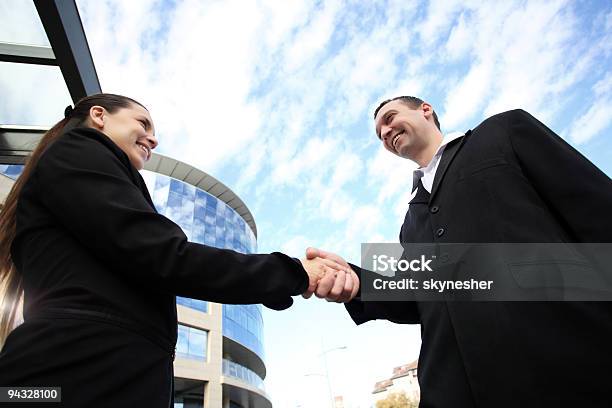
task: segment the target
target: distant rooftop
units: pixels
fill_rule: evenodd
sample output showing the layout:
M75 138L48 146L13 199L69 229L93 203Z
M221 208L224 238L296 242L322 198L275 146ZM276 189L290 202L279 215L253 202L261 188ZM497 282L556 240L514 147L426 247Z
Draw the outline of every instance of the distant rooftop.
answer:
M393 384L393 380L405 376L418 369L418 359L410 363L400 366L394 368L392 376L388 379L376 382L373 393L374 394L385 391L387 388Z

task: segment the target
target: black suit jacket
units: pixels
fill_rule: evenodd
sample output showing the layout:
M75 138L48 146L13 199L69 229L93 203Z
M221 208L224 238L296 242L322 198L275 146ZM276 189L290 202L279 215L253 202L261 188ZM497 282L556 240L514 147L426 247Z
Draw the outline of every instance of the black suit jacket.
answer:
M440 308L432 318L430 305L413 302L365 302L357 299L347 304L347 309L355 322L359 324L375 319L386 319L399 323L422 323L423 342L419 367L419 379L422 390L422 407L475 407L612 406L612 393L608 390L612 376L608 370L612 365L612 302L581 302L449 302L437 304ZM430 208L439 207L431 216L434 242L459 243L533 242L538 243L573 242L612 242L612 182L607 176L538 120L522 110L515 110L493 116L446 148L436 173L429 203ZM462 378L449 377L443 359L450 340L455 351L468 384L461 384ZM454 401L455 387L466 387L466 398ZM411 242L405 223L400 233L400 242ZM435 336L444 331L446 336ZM426 315L427 322L420 321Z
M287 306L291 303L291 296L303 293L309 280L299 262L282 254L248 255L189 242L181 229L169 219L157 213L141 176L131 165L126 155L104 134L90 128L77 128L63 135L47 149L24 186L18 202L16 236L12 246L12 258L23 279L25 297L24 314L25 322L10 334L0 354L0 386L61 386L63 405L67 407L168 407L171 403L172 368L177 331L175 295L225 303L270 303Z

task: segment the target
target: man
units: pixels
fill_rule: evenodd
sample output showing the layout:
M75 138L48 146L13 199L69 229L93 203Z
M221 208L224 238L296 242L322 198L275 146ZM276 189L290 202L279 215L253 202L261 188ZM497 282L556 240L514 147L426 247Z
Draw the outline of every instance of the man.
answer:
M435 113L431 105L416 97L399 97L383 102L375 111L376 132L385 149L398 156L412 160L420 166L413 174L415 188L400 234L401 243L520 243L611 242L612 181L606 175L544 125L525 111L515 110L493 116L465 134L443 136ZM418 375L421 388L421 407L612 407L612 302L363 302L359 295L345 306L357 325L376 318L401 323L421 323L422 337ZM307 257L321 256L341 261L337 255L309 248ZM353 266L361 277L368 272Z

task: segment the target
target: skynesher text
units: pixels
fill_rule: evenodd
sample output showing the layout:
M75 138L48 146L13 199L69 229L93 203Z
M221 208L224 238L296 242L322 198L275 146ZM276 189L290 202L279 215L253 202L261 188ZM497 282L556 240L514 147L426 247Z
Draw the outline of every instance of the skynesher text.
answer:
M446 280L446 281L432 279L424 280L421 285L420 281L416 279L408 278L397 280L386 280L379 278L373 280L373 287L377 290L417 290L421 289L426 290L435 290L441 293L447 290L491 290L492 281L481 281L473 279L461 281Z

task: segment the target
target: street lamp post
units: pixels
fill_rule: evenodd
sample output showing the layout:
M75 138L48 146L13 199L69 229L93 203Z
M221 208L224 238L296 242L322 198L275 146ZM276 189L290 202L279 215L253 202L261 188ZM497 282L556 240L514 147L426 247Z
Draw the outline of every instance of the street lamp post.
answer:
M331 408L335 408L335 403L332 391L327 360L327 356L326 358L327 353L338 350L343 350L348 348L345 346L339 346L326 350L322 351L321 355L323 356L325 372L325 375L327 379L328 389L331 407Z
M327 353L338 350L342 350L347 349L347 346L342 346L334 347L330 349L324 350L323 343L322 344L322 352L318 355L323 357L324 362L325 374L313 373L304 374L305 377L314 376L318 376L325 377L327 381L328 390L330 403L331 408L335 408L335 402L333 396L330 377L329 372L327 360Z

